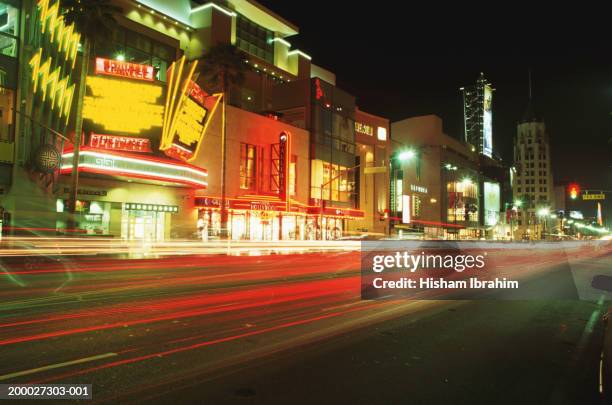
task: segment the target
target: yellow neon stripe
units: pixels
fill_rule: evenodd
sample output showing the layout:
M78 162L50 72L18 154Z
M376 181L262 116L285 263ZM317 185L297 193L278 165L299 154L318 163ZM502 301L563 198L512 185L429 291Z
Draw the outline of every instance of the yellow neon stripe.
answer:
M180 114L186 94L187 89L191 81L194 72L197 65L197 60L192 62L192 63L187 77L180 95L176 113L173 116L172 121L169 133L172 137L176 126L177 119Z
M192 157L186 161L190 162L193 161L197 156L199 152L201 146L203 142L203 138L211 121L212 121L214 114L221 100L224 95L223 93L217 93L212 95L218 97L211 111L207 113L208 116L203 129L202 134L194 152Z
M170 110L169 109L170 95L173 88L173 81L174 73L176 66L176 62L173 62L170 67L170 76L168 82L168 86L167 90L165 106L163 123L162 134L162 138L160 144L160 149L163 150L167 149L169 147L168 143L169 143L167 131L167 126L168 126Z
M179 86L178 85L180 82L180 78L182 75L183 68L185 60L185 55L180 59L178 72L177 72L175 80L175 86L174 84L170 103L170 107L168 112L170 121L171 122L176 112L175 109L175 103L176 93ZM168 132L167 134L170 139L171 134L169 131L170 128L167 128Z

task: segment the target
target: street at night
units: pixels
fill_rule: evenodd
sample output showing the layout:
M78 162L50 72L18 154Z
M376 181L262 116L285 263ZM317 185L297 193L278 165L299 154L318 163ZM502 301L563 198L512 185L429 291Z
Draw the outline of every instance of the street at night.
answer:
M377 4L333 1L221 0L0 0L0 401L21 403L166 404L417 404L612 405L612 63L607 26L585 18L587 29L577 28L578 16L566 20L513 4L501 11L464 2L455 10L441 3Z
M1 383L86 383L95 386L95 402L151 401L189 403L309 403L321 401L331 403L364 401L386 403L437 403L449 397L460 403L516 403L527 397L539 403L598 403L599 362L603 341L604 292L581 287L572 274L586 279L610 270L609 245L560 255L540 254L507 267L509 273L516 272L525 289L538 289L538 300L519 300L510 296L475 300L444 300L423 290L420 300L360 300L358 252L331 252L248 255L170 255L152 258L121 259L112 254L105 255L2 257L3 270L14 282L3 282L1 293L2 363L0 374ZM587 294L598 300L579 300ZM528 261L532 270L524 271Z

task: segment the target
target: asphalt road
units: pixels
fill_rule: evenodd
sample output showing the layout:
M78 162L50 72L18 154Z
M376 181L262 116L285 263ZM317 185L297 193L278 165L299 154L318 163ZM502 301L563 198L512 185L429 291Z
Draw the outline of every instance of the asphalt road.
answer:
M478 300L440 300L441 296L424 293L419 300L360 300L358 252L244 256L201 256L189 255L133 260L84 256L27 258L21 257L2 258L0 289L0 383L92 383L94 403L361 403L522 403L581 404L598 403L598 366L602 337L601 317L607 309L606 295L588 289L591 276L612 271L609 251L559 252L552 251L540 256L516 252L506 271L521 278L523 295L529 289L529 299L511 293L491 294Z

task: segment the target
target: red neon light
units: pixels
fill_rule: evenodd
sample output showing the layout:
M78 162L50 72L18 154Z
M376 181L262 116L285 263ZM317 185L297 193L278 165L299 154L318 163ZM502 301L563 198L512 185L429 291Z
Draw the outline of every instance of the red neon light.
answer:
M309 215L316 216L320 215L320 206L309 206L292 200L290 209L286 211L286 202L277 200L273 201L269 200L267 196L256 196L260 199L246 200L244 195L237 198L226 198L226 207L229 209L237 209L258 211L281 212L287 212L308 213ZM351 218L363 218L365 215L364 211L355 209L335 207L324 207L324 216L333 216ZM201 196L195 198L195 208L206 208L217 209L221 207L221 197L216 197Z
M192 182L188 180L184 180L164 177L163 175L153 175L155 174L145 175L137 174L129 172L117 171L111 171L103 169L97 168L79 166L78 171L79 173L83 172L88 173L109 175L116 176L121 176L133 178L137 178L146 180L163 181L173 183L177 183L202 189L207 188L199 183ZM69 167L60 170L60 174L64 175L66 174L70 174L73 168Z
M315 81L316 91L315 96L317 100L319 100L324 97L324 93L321 87L321 84L319 78L316 78Z
M111 60L98 57L96 59L96 65L95 74L101 74L141 80L152 81L154 80L154 70L153 66L137 64L129 62L125 62L116 60Z
M151 148L149 139L143 138L121 136L91 133L89 147L108 150L114 150L136 152L151 152Z
M161 163L178 167L189 167L202 172L207 173L207 169L204 169L187 163L174 161L174 160L159 158L149 155L136 155L129 153L113 151L103 150L98 149L86 146L82 146L79 151L89 151L102 153L107 154L113 156L125 157L135 159ZM72 152L74 148L72 146L68 146L64 148L63 153L64 154Z

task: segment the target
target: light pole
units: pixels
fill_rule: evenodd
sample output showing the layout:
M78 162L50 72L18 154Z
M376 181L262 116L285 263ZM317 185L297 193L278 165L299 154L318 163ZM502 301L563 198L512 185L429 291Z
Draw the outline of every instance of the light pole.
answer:
M544 207L539 209L537 213L539 220L541 228L541 234L540 239L545 239L545 236L547 221L549 217L550 213L550 209L546 207ZM542 217L544 222L543 223L543 227L542 224Z
M510 224L510 231L511 241L514 241L514 236L513 221L514 213L517 213L518 216L518 209L522 206L522 202L521 200L517 200L512 203L505 203L505 209L507 210L509 205L513 206L511 208L512 213L511 211L509 226Z
M417 156L417 152L413 149L408 149L399 152L390 158L391 164L390 166L393 172L392 178L393 180L393 185L395 188L395 195L391 197L395 198L394 204L395 208L394 212L394 216L397 217L398 213L397 204L398 197L398 193L403 193L403 190L397 190L397 171L402 168L401 164L411 160ZM399 162L399 167L394 167L393 161ZM388 231L391 232L391 224Z

